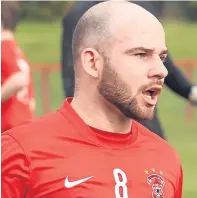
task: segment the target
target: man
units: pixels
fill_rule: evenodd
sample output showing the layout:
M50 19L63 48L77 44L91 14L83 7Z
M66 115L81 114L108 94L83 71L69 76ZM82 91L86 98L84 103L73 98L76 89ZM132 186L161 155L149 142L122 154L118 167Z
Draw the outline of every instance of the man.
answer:
M24 55L18 46L14 38L14 33L19 15L19 6L17 2L2 1L2 16L1 23L2 21L1 46L2 53L1 62L2 69L1 78L2 78L1 85L1 92L2 114L2 132L3 132L24 122L33 117L33 113L35 108L35 103L33 93L32 81L30 73L30 69L27 61Z
M47 115L29 123L11 130L2 135L3 152L2 157L2 187L3 197L34 197L41 198L90 197L98 198L102 197L113 198L127 197L145 198L167 197L165 198L181 198L182 190L182 168L176 152L164 141L130 118L152 119L154 111L167 71L163 64L167 54L167 49L165 43L165 34L162 26L156 18L141 7L125 1L110 1L98 4L87 11L79 21L73 36L73 57L76 81L74 97L66 99L65 103L57 112ZM129 26L130 22L134 26Z
M99 1L79 1L63 19L63 28L62 51L62 75L64 91L65 96L69 97L73 96L74 92L74 76L73 65L71 44L73 32L76 25L79 19L84 13L87 10L91 7L99 3ZM169 75L166 77L165 83L171 90L188 100L194 105L197 105L197 86L192 85L185 77L182 73L174 64L170 56L168 56L165 62L165 65L168 70ZM165 136L163 131L158 117L156 112L152 120L146 121L148 120L137 120L142 124L148 128L151 131L155 133L161 137L165 139ZM142 1L133 1L137 4L140 5L153 14L157 17L159 13L154 10L152 4L154 2Z

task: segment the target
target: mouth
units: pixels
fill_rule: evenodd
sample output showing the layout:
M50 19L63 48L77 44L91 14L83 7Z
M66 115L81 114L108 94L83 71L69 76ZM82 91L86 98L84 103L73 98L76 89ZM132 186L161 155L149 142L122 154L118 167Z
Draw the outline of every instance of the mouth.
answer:
M151 86L153 87L146 89L148 90L143 91L142 93L145 99L146 98L148 102L149 103L153 105L155 105L158 99L159 94L160 95L162 88L162 86Z

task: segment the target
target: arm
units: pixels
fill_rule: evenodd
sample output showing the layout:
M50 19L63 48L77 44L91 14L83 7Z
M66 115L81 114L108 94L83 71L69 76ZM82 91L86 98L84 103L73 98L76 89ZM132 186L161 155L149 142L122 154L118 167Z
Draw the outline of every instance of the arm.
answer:
M189 95L192 85L186 78L180 70L174 65L173 61L172 61L170 56L169 55L166 61L165 65L168 71L168 75L165 80L165 84L173 91L186 99L188 99Z
M21 89L27 86L28 86L29 80L28 74L27 74L23 72L17 72L13 74L12 74L2 86L1 89L1 102L3 102L7 100L14 95Z
M15 141L10 135L4 134L2 136L2 197L9 197L20 198L24 197L27 192L30 185L30 184L29 163L22 149L18 143L19 142Z
M10 43L2 42L2 63L1 61L2 69L2 76L5 78L1 87L2 91L2 95L1 102L3 102L7 100L14 95L21 89L28 86L29 82L29 67L28 63L24 60L21 54L16 53L17 50L15 46L14 46Z

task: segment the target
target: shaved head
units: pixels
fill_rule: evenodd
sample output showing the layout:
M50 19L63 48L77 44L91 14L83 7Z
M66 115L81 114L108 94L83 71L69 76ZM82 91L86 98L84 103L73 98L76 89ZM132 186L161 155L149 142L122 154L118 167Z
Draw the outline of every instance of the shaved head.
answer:
M91 8L81 17L75 29L72 42L72 46L74 65L78 63L77 62L82 50L85 48L93 48L99 52L104 54L104 49L109 49L110 41L112 40L111 35L109 28L110 14L106 9L106 6L109 3L102 3L102 6L98 5ZM100 8L104 6L103 10L102 8Z
M164 59L166 58L167 50L165 43L165 33L163 27L156 17L141 7L133 3L125 1L108 1L98 4L89 9L80 19L74 32L72 49L73 51L73 59L75 71L75 81L77 78L77 83L75 83L75 93L79 90L87 94L87 84L88 86L88 93L93 93L98 98L102 97L107 103L114 106L126 117L140 119L151 119L154 114L154 110L158 95L167 73L167 71L163 64ZM152 92L154 86L161 86L157 90Z
M103 2L96 5L91 8L82 16L78 22L73 35L72 46L74 65L76 64L81 52L85 48L93 48L102 54L109 54L113 42L117 41L116 35L117 27L120 29L119 24L123 24L123 21L128 22L129 20L130 25L135 27L139 22L143 20L143 23L146 23L147 17L156 20L154 16L143 8L133 3L125 1L106 1L108 2Z

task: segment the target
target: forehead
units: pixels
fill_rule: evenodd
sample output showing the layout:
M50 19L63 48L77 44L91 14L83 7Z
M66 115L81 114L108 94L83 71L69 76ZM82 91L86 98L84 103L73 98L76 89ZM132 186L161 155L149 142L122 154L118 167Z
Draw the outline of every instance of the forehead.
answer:
M135 23L130 23L126 22L118 25L116 29L115 35L117 42L118 47L125 49L125 48L130 47L134 47L132 48L139 47L150 48L155 50L158 51L166 49L165 37L165 33L163 28L159 22L146 22L144 19L144 23L140 21Z

